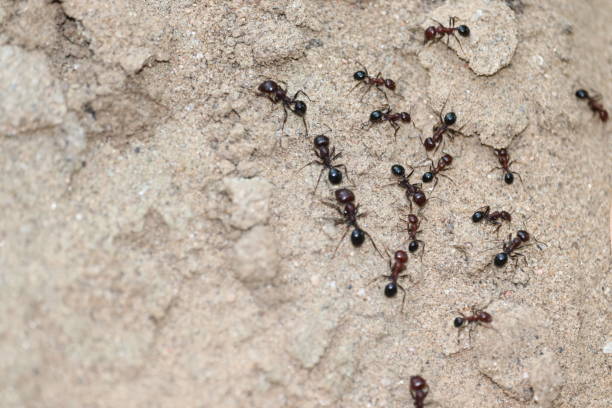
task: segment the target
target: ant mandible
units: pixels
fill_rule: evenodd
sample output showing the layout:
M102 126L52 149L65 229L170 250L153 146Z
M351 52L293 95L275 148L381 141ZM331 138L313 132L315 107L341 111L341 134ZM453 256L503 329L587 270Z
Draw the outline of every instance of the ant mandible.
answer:
M496 156L501 167L496 167L492 170L499 169L504 170L504 180L506 184L512 184L514 180L514 174L516 174L523 183L522 178L519 173L510 170L510 165L515 161L510 161L510 156L508 151L505 147L500 149L493 149L495 156Z
M406 293L405 289L398 283L398 279L410 276L406 274L401 275L399 274L405 270L408 260L408 256L406 252L402 250L399 250L394 253L393 259L389 258L389 265L391 272L389 275L382 275L374 280L381 278L388 279L391 281L385 286L384 293L386 297L391 298L396 296L398 288L403 292L401 311L403 311Z
M411 117L409 113L405 112L395 113L391 113L392 109L387 104L381 109L371 112L369 119L370 124L379 123L384 121L388 121L394 130L394 138L396 138L397 133L401 126L396 122L411 123ZM364 127L367 126L367 121L364 125Z
M587 99L589 108L593 111L594 114L597 114L602 122L607 122L609 116L607 110L605 110L601 102L601 95L597 94L591 97L588 92L583 89L578 89L575 94L577 98L582 99Z
M283 131L287 120L287 109L288 109L298 116L302 118L305 129L306 135L308 135L308 127L305 118L305 116L307 109L306 103L296 99L300 93L310 100L310 99L303 90L298 90L292 98L287 95L287 90L282 88L281 86L274 81L268 79L261 83L258 87L259 92L261 92L261 95L265 96L275 104L281 102L284 112L284 117L282 127Z
M462 49L461 43L455 33L456 31L463 37L468 37L470 34L470 30L468 26L464 25L460 25L455 28L455 23L458 17L449 17L449 25L450 26L446 27L438 21L434 20L439 26L430 26L425 30L424 35L424 45L431 41L433 43L437 42L441 39L446 35L447 37L447 47L449 44L449 38L452 36L457 42Z
M510 257L525 256L522 254L514 252L525 243L530 240L530 235L527 231L523 230L518 230L516 236L517 237L512 238L512 234L509 234L508 241L504 243L503 248L503 252L497 254L494 258L493 264L498 267L503 267L507 262Z
M369 239L375 249L381 257L383 256L370 234L358 226L358 219L367 215L367 213L359 213L359 205L354 205L355 195L351 190L344 188L335 190L334 195L338 203L344 205L343 207L326 201L322 201L323 204L335 209L340 214L340 218L334 219L335 225L346 224L346 229L334 251L333 258L344 240L349 230L353 228L350 238L353 246L360 247L365 241L366 236Z
M398 185L406 190L406 196L410 204L410 208L412 209L412 204L411 199L417 206L422 207L427 203L427 199L424 193L421 188L420 184L414 184L410 183L409 178L413 173L414 169L410 167L411 171L407 176L404 167L398 164L396 164L391 167L391 171L393 175L399 179L397 183L388 184L391 185L397 184Z
M484 219L488 223L496 226L496 233L499 229L503 221L511 222L512 218L510 213L504 210L490 211L490 206L487 205L478 209L471 217L473 222L476 223L480 222Z
M426 405L424 401L427 396L429 391L429 387L426 381L423 377L418 375L410 377L410 392L413 399L415 408L422 408Z
M424 251L425 245L424 241L417 239L417 234L421 232L420 227L420 221L416 214L408 214L406 219L399 218L400 220L406 223L407 227L406 227L408 235L410 241L408 247L409 252L413 253L418 251L420 242L423 246L423 250L421 254L421 259Z
M348 172L344 164L333 164L333 161L341 157L342 153L335 153L335 147L329 147L330 141L328 137L323 134L315 137L314 140L314 147L313 149L315 154L319 160L312 161L303 166L301 170L313 164L318 164L322 166L313 194L316 192L323 172L327 169L328 171L328 180L332 185L336 185L342 183L343 175L340 168L343 168L348 178Z
M383 94L386 100L388 100L387 94L385 92L381 87L383 86L387 88L392 91L395 91L396 85L394 81L390 79L386 79L382 77L382 73L380 71L375 77L371 77L368 72L366 67L362 64L358 62L364 70L356 71L353 75L354 80L359 81L349 92L349 94L360 85L365 85L367 86L366 90L361 97L360 100L362 100L369 91L374 87Z
M453 161L453 157L449 154L444 154L438 161L436 166L433 165L433 160L432 162L430 158L431 163L429 171L423 174L422 179L423 183L428 183L435 179L434 185L433 189L437 185L438 179L438 175L450 178L441 173L442 171L449 170L451 165Z

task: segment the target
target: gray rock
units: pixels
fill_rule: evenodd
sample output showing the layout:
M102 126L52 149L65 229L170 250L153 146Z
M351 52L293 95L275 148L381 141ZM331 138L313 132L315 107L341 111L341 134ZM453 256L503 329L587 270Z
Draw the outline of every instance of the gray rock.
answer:
M9 45L0 47L0 134L14 135L19 133L57 125L61 124L67 111L64 98L59 82L50 72L46 55L40 52L30 52L18 47Z

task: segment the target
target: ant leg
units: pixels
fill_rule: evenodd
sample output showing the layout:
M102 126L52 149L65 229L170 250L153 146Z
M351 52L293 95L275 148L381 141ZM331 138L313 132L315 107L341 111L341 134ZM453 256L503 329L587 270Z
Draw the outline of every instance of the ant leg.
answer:
M366 235L372 244L374 248L381 257L382 258L384 259L384 257L376 245L375 242L371 236L368 232L364 230L365 235ZM364 216L367 213L363 213Z
M519 179L523 185L524 187L524 183L522 178L520 174L517 172L512 171L511 174L516 174L519 178Z
M383 94L383 96L384 96L387 103L389 102L388 97L385 91L378 86L376 86L375 89Z
M406 291L403 287L403 286L398 283L397 282L397 286L402 290L403 294L402 303L400 311L401 314L403 311L405 300L406 295Z
M345 173L346 177L350 184L354 186L353 182L352 181L349 176L347 166L343 164L339 164L335 166L334 167L343 169Z
M462 45L459 39L455 33L453 31L452 36L457 42L462 52L465 54L465 52L462 47Z
M361 101L359 102L363 102L363 98L368 94L371 89L373 85L372 83L368 83L366 87L366 89L362 94L359 100Z
M352 93L355 89L361 85L363 85L363 83L362 82L358 82L355 86L351 88L351 90L345 95L347 96Z
M299 173L305 168L309 166L314 164L318 164L323 165L323 163L319 161L315 160L314 160L310 162L301 167L300 169L295 172L295 174Z
M309 101L312 101L306 93L302 90L298 90L295 94L292 99L295 101L297 97L299 94L303 94Z
M320 201L322 204L327 206L336 210L340 216L344 219L344 214L342 208L335 204L324 200L320 200Z
M456 184L453 179L450 176L440 173L438 175L445 178L449 180L454 184ZM452 169L450 168L446 168L446 170Z
M326 169L324 168L323 167L320 171L315 187L313 191L313 195L315 195L316 192L321 179L322 175Z
M302 120L305 128L305 135L307 138L308 134L308 126L304 116L302 116Z
M391 277L391 275L380 275L370 281L366 286L370 286L373 283L382 278L385 279L390 279Z
M284 132L284 129L287 119L288 116L287 109L284 104L283 106L282 104L284 112L284 117L283 119L281 131Z
M336 247L333 254L332 259L335 257L338 250L345 238L350 228L351 227L347 226L344 233L341 238Z
M395 129L394 134L394 140L396 140L396 136L398 131L399 131L400 126L396 123L394 122L390 122L391 126Z

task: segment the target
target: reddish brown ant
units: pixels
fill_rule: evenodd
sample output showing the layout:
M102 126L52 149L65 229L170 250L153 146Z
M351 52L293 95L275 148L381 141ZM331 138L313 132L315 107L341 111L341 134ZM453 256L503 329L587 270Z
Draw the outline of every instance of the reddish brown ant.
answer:
M433 162L430 158L430 170L422 175L422 180L424 183L428 183L435 179L434 185L433 189L437 185L438 179L438 175L451 179L449 177L441 173L442 171L449 170L451 165L453 161L453 157L449 154L445 153L438 161L437 165L434 166Z
M597 94L591 97L588 92L583 89L578 89L575 94L577 98L582 99L586 99L589 107L593 112L595 114L597 114L602 122L607 122L609 116L607 110L605 110L601 102L601 95Z
M292 98L287 95L287 90L282 88L281 86L274 81L268 79L261 83L258 87L259 92L275 104L281 102L284 112L284 116L282 128L283 131L287 120L287 109L288 109L298 116L302 118L307 136L308 134L308 127L305 118L305 116L307 109L306 103L300 100L297 100L298 95L302 94L310 100L307 94L303 90L298 90Z
M394 138L396 138L397 133L400 128L400 126L398 122L409 123L411 122L411 117L409 113L405 112L395 113L391 113L392 109L386 104L381 110L376 110L371 113L369 119L370 125L376 123L380 123L384 121L388 121L394 130ZM366 122L363 127L368 126L368 123Z
M495 156L496 156L501 167L496 167L492 170L499 169L504 170L504 180L506 184L512 184L514 180L514 174L516 174L523 183L522 178L519 173L510 170L510 165L515 162L510 160L510 156L508 151L505 147L500 149L493 149Z
M465 124L458 129L450 128L457 122L457 115L453 112L447 112L442 118L442 113L448 101L448 95L441 110L439 113L438 111L439 123L433 127L433 135L427 138L422 142L427 151L436 150L442 141L445 134L452 138L453 137L460 134Z
M429 391L429 387L425 379L418 375L416 376L411 376L410 381L410 392L413 399L415 408L422 408L426 405L424 401L427 396Z
M496 226L496 233L499 229L503 221L511 222L512 218L510 213L504 210L498 211L490 211L490 206L485 206L480 208L475 212L473 214L471 218L474 223L480 222L484 219L488 223Z
M419 243L423 244L423 249L421 253L421 258L424 251L425 245L424 241L417 239L417 234L421 232L420 227L420 221L416 214L408 214L405 219L400 218L401 221L406 223L406 228L410 242L408 246L409 252L413 253L419 250Z
M335 225L346 224L346 229L334 251L333 257L335 256L341 244L344 240L349 230L352 229L350 240L354 247L360 247L365 241L366 236L369 239L375 249L381 257L383 256L379 250L370 234L358 226L358 219L367 215L367 213L359 213L359 205L354 204L355 196L351 190L344 188L335 190L334 195L338 203L343 205L343 207L333 203L322 201L323 204L335 209L340 214L340 218L334 219Z
M362 64L358 62L364 70L356 71L353 75L354 80L360 81L349 91L349 94L360 85L366 85L367 87L365 92L361 96L360 100L363 100L363 97L374 87L383 94L386 100L388 100L387 96L385 92L381 87L383 86L387 88L392 91L395 91L396 85L394 81L390 79L383 78L380 71L375 77L371 77L368 72L366 67Z
M477 309L474 305L471 308L471 315L466 315L460 311L457 312L461 315L454 319L453 325L461 331L463 329L472 323L477 323L478 325L482 325L486 327L491 328L490 324L493 320L493 317L487 312L481 309ZM471 340L471 325L467 335Z
M325 170L328 170L328 180L332 185L336 185L342 183L343 175L340 168L344 169L348 179L348 172L344 164L334 164L333 161L341 157L342 153L335 153L335 147L329 147L330 141L328 137L323 134L314 137L314 147L313 149L315 154L319 160L314 160L304 165L300 171L306 167L314 164L318 164L322 166L315 187L313 194L317 189L322 175Z
M374 281L380 278L389 279L390 281L385 287L384 292L386 297L391 298L396 296L398 288L403 292L401 311L403 311L406 293L405 289L398 283L398 279L410 276L406 274L401 275L399 274L405 270L408 260L408 256L406 252L402 250L399 250L394 253L393 259L389 258L389 265L391 272L389 275L382 275L374 280Z
M463 37L468 37L470 34L470 29L465 25L460 25L455 28L455 23L458 18L456 17L449 17L449 25L450 26L446 27L438 21L434 20L439 26L430 26L425 30L424 35L424 45L431 41L433 43L437 42L447 35L447 47L449 44L449 38L452 36L457 42L462 50L463 51L461 43L455 33L456 32Z
M527 231L523 230L519 230L514 238L509 233L508 241L504 243L503 248L503 252L497 254L494 258L493 264L498 267L503 267L507 262L510 257L524 256L523 254L515 252L517 249L530 240L530 235Z
M410 166L410 173L406 176L406 171L404 167L398 164L396 164L391 167L391 171L393 175L399 179L397 183L388 184L391 185L397 184L398 185L406 190L406 196L410 204L410 208L412 209L412 204L411 199L417 206L422 207L427 203L427 199L424 193L421 188L421 184L414 184L410 183L409 178L413 173L414 169Z

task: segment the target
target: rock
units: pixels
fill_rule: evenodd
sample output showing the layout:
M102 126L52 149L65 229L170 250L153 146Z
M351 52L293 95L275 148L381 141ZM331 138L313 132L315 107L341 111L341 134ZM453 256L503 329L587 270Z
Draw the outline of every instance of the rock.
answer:
M561 375L561 369L552 352L548 351L532 360L529 370L529 381L533 389L534 395L534 400L541 406L546 408L553 406L553 402L558 396L563 383L563 379Z
M459 57L467 61L471 70L478 75L492 75L509 64L515 52L518 42L518 26L513 12L507 5L500 1L472 0L458 3L446 4L433 11L432 18L425 21L423 28L435 23L436 20L447 26L450 15L458 17L456 25L466 24L470 29L470 37L464 37L457 35L461 45L452 36L449 40L449 46L456 51ZM442 40L446 43L446 37Z
M280 257L277 250L277 240L271 227L267 226L255 226L243 235L236 243L234 247L234 273L237 279L245 283L259 283L273 280L276 276L278 272L280 261Z
M29 52L19 47L7 45L0 47L0 95L0 134L7 134L11 135L61 124L67 111L64 98L59 82L50 72L46 55L40 52Z
M257 177L252 179L236 178L227 178L223 180L227 191L231 197L232 205L229 211L231 213L229 223L232 227L244 230L246 230L258 224L266 224L270 216L269 207L269 202L273 186L270 182L262 178Z

